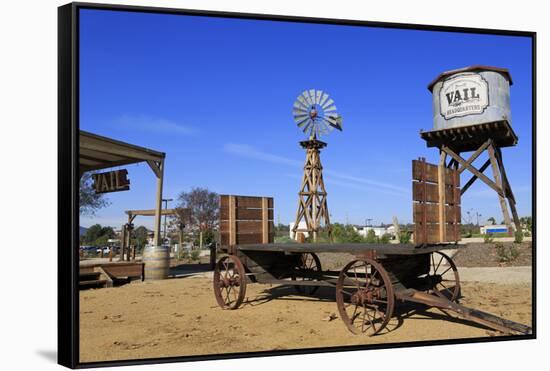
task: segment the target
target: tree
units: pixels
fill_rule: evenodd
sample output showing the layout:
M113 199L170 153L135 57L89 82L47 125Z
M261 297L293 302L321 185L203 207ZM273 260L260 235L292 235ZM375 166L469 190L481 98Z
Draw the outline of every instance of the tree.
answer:
M89 172L84 173L80 179L79 194L79 211L81 215L89 215L93 216L97 210L105 207L110 204L108 200L104 197L104 194L96 194L95 190L93 186L92 174Z
M138 254L139 253L140 253L144 246L147 244L148 232L147 228L143 226L138 226L140 227L135 228L133 232L134 240L137 247Z
M96 241L102 234L102 226L99 224L94 224L87 229L84 235L84 241L87 243L92 243Z
M103 228L100 224L96 224L88 228L85 234L83 239L86 243L97 246L104 245L107 243L107 240L115 237L115 233L112 227L107 226Z
M216 225L219 215L219 197L217 193L209 191L207 188L202 188L198 187L193 189L189 192L181 192L178 197L179 203L177 207L178 211L176 213L181 223L192 226L197 227L199 231L199 245L202 249L203 243L203 232L210 230Z
M486 220L492 224L492 225L496 225L496 219L493 217L491 217Z
M533 230L532 229L532 217L530 216L526 216L528 217L521 217L520 219L520 223L525 226L525 228L529 231Z

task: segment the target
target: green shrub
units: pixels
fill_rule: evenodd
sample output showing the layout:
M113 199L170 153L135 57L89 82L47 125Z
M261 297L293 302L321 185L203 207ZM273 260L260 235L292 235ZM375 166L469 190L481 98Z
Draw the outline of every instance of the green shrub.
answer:
M527 230L524 234L523 233L524 237L531 237L531 233L528 231Z
M520 253L519 250L516 245L512 244L508 245L508 247L501 243L495 243L495 246L496 252L500 262L509 262L514 261L518 257Z
M191 251L191 259L192 261L196 261L199 260L200 256L200 250L196 249Z
M387 244L389 243L392 236L390 234L386 233L382 235L379 240L379 243L383 244Z
M402 244L409 244L411 239L411 236L409 232L405 231L403 232L401 232L399 236L399 242Z
M493 241L493 235L490 233L486 233L484 236L484 243L492 243Z
M524 235L522 231L519 230L514 233L514 242L519 244L523 242Z
M378 239L376 235L374 230L372 229L370 229L367 233L365 240L366 243L377 243L378 241Z

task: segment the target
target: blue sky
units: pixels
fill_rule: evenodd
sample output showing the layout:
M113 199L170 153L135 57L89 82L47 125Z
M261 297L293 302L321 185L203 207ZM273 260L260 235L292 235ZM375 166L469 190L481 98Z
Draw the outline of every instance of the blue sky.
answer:
M325 25L92 10L80 10L80 129L166 152L164 197L176 199L179 193L198 186L223 194L274 196L276 218L286 224L294 220L305 152L297 143L306 138L293 122L292 105L298 94L307 89L322 89L330 94L343 118L344 132L333 132L322 139L329 143L321 155L332 221L362 224L368 217L374 223L389 223L394 215L402 222L411 222L411 160L421 156L433 163L437 162L438 150L427 148L418 131L432 128L432 103L427 84L442 71L478 64L509 68L514 83L511 89L512 125L520 139L517 147L503 149L504 160L517 203L520 216L531 214L532 139L531 92L531 40L523 37L485 35L333 25ZM124 210L154 208L155 179L147 164L127 166L132 190L107 195L111 206L99 211L94 218L83 217L80 225L87 226L96 223L119 226L125 222ZM491 216L502 219L496 194L479 181L462 197L463 211L479 212L483 220ZM153 221L143 218L135 222L151 227Z

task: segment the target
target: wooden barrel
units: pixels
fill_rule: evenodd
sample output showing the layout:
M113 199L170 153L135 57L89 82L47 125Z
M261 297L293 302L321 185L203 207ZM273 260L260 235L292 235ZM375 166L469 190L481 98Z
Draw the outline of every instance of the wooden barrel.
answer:
M142 261L145 263L144 272L145 280L155 280L166 279L168 276L170 261L170 252L169 247L163 246L157 246L149 247L149 246L144 249Z

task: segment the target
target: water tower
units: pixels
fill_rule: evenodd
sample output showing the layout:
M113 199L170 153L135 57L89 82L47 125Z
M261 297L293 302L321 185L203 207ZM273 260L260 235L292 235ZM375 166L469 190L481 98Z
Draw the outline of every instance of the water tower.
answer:
M502 148L516 146L518 138L511 126L509 96L512 79L508 69L476 65L469 67L443 72L427 86L433 96L433 130L419 133L426 142L428 147L437 147L440 152L439 166L457 169L461 173L467 171L473 175L462 187L460 194L464 194L478 178L497 193L505 222L509 230L513 230L511 213L516 230L520 230L520 224L516 209L516 202L503 164ZM473 164L476 159L486 151L489 157L479 168ZM483 173L491 165L493 180ZM468 158L462 157L471 152Z

